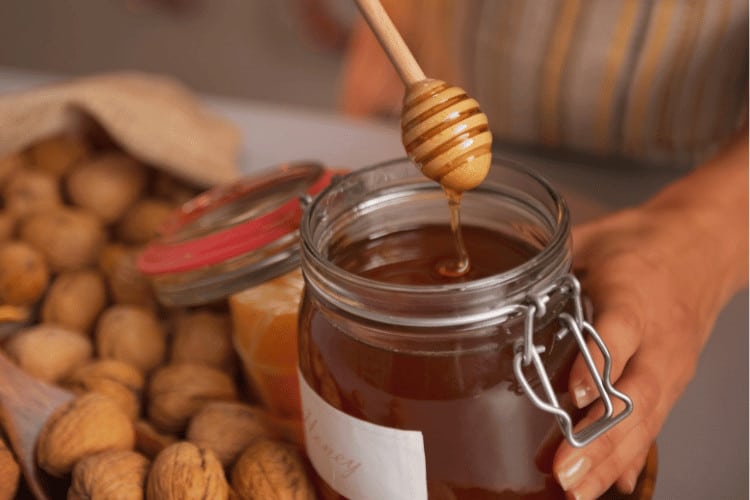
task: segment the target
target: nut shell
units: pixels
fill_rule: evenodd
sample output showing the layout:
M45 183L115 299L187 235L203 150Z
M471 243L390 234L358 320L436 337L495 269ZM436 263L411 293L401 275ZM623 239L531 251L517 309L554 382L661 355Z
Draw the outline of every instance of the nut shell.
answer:
M7 211L17 217L23 217L30 214L55 208L61 206L62 201L57 180L52 176L46 173L25 169L16 171L8 180L3 191L4 204Z
M127 210L117 225L117 235L123 242L131 244L145 244L158 236L159 231L163 224L172 213L177 206L164 200L150 198L146 198L138 201Z
M43 295L49 280L49 270L45 259L41 252L23 242L7 242L0 245L0 303L15 305L32 305Z
M134 425L136 434L136 449L150 458L153 458L160 453L163 449L177 441L175 435L162 433L156 429L147 420L137 420Z
M244 500L274 499L279 500L315 500L316 496L314 488L307 474L304 460L295 447L286 443L265 439L259 439L244 451L239 458L231 471L231 484L238 496Z
M146 490L146 498L150 500L180 500L191 499L224 500L228 498L229 488L221 464L210 450L204 449L187 442L178 442L162 450L154 461L148 476Z
M3 188L15 172L24 167L26 162L22 153L18 152L0 158L0 189Z
M110 397L131 419L135 420L140 413L140 406L141 394L145 383L143 374L135 367L127 363L116 360L96 360L75 369L64 381L65 386L78 394L89 392L96 392Z
M148 459L141 454L128 450L114 450L99 453L85 457L76 463L73 469L71 483L66 500L142 500L150 463Z
M191 363L180 363L163 366L155 372L151 379L148 391L148 415L152 423L158 428L167 432L180 432L184 430L190 418L211 401L228 401L237 399L237 391L233 381L226 373L202 365Z
M61 477L70 472L76 462L89 455L108 450L127 450L133 448L135 440L134 430L130 420L110 398L96 393L88 393L58 408L50 417L42 429L37 442L37 460L41 468L53 476Z
M99 357L106 359L116 359L133 365L143 372L148 372L163 362L166 352L166 334L154 313L148 309L129 305L115 305L105 310L100 317L96 329L96 347Z
M80 209L60 207L56 209L32 214L21 222L19 233L22 240L27 242L43 253L51 269L55 271L75 270L93 266L96 262L99 253L106 240L106 236L100 220L90 212Z
M57 177L61 177L71 170L70 169L89 155L89 147L86 141L82 137L70 134L51 137L38 142L30 147L27 152L27 156L33 168L47 173Z
M43 303L41 315L43 321L55 323L83 332L90 332L98 316L107 305L106 287L103 277L95 270L81 270L64 272L55 278L47 293Z
M25 329L8 339L5 345L6 352L27 373L41 380L49 382L57 382L66 376L76 367L91 357L93 349L90 340L80 333L58 325L42 323Z
M273 437L274 433L267 421L265 414L261 409L239 402L213 402L206 405L192 417L186 432L187 439L200 447L211 449L226 468L233 464L241 452L257 439L263 437L268 438Z
M12 239L14 235L17 221L16 217L6 211L0 211L0 241L6 241Z
M152 183L152 190L154 195L180 205L194 198L199 193L198 189L184 181L170 174L163 172L157 172L155 178Z
M215 313L208 311L198 311L185 313L177 317L171 345L170 359L174 362L191 362L203 364L232 374L236 371L237 360L232 341L232 326L230 317L226 314Z
M19 484L20 468L11 451L7 446L4 440L0 436L0 478L3 478L0 482L0 500L12 500L15 496Z
M139 249L116 243L106 245L100 254L99 266L106 278L111 295L115 303L137 305L154 309L156 301L150 282L138 269L136 262Z
M147 178L147 173L145 167L131 157L124 154L114 152L99 156L81 164L71 172L67 179L67 192L75 205L91 210L107 223L113 222L121 217L127 208L137 200L145 189Z

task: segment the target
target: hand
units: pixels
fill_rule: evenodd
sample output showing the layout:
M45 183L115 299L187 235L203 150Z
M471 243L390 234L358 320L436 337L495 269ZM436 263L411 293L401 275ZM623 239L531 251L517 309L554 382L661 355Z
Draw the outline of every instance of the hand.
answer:
M644 210L633 210L620 213L592 224L577 228L574 234L576 273L581 280L584 293L592 300L595 308L594 323L613 357L611 377L618 389L631 397L634 404L633 413L609 432L582 449L575 449L567 445L561 446L556 456L554 469L559 482L575 498L596 498L615 481L623 492L632 491L649 449L670 410L692 376L701 349L709 334L717 309L706 304L698 308L703 288L710 285L713 266L696 266L690 258L695 251L686 235L670 235L669 228L680 223ZM571 372L570 390L578 407L586 407L598 396L583 359L578 359ZM601 404L597 402L580 425L585 425L601 415ZM601 372L602 360L597 349L591 348L592 353Z
M614 483L624 493L632 492L651 446L671 409L693 376L701 351L723 306L747 280L747 141L743 153L729 158L734 164L722 172L714 165L669 188L642 207L620 212L574 229L574 267L584 292L594 303L594 325L608 347L613 360L611 377L617 388L633 399L633 414L585 447L577 450L565 442L559 447L553 465L555 476L570 498L589 499L598 497ZM602 406L583 360L579 357L572 369L569 386L577 407L591 406L578 428L591 422L602 414ZM592 346L591 350L601 373L602 361L599 351ZM717 188L724 184L718 195L705 196L706 189ZM623 408L615 404L615 412Z

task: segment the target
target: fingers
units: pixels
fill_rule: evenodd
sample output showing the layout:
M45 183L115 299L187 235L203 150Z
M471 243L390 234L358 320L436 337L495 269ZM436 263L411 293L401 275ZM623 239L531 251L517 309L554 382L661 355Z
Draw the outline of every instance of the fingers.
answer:
M596 221L592 223L584 224L580 224L573 227L571 232L572 236L574 255L578 253L583 249L589 247L592 240L596 235L597 229Z
M632 479L641 468L646 452L653 441L666 415L666 409L670 407L669 397L663 397L659 385L655 383L654 371L642 365L629 368L621 378L618 388L632 398L634 407L630 415L607 432L583 448L576 449L566 443L561 446L554 460L553 467L554 474L563 489L576 499L595 499L610 487L615 481L622 478L622 488L627 488L636 481ZM575 427L578 429L591 424L604 412L601 402L597 402L582 421ZM623 405L616 401L615 412L621 412Z
M619 491L624 494L631 494L635 489L639 477L645 465L651 446L650 444L640 452L637 457L617 480L615 484Z
M637 481L646 459L651 443L643 449L627 448L619 447L616 452L608 457L594 468L590 470L584 480L567 490L569 495L577 499L596 499L609 489L610 485L616 481L617 489L626 494L632 493L636 487ZM617 478L618 470L627 470L624 474Z
M639 318L638 301L634 298L629 298L627 292L620 292L620 294L600 303L595 326L612 359L610 379L613 383L619 379L627 363L636 352L643 338L644 332L644 326ZM571 369L569 390L574 402L579 409L588 405L598 398L599 394L591 376L588 366L582 356L579 356ZM603 374L604 359L602 353L590 338L587 343L598 373Z

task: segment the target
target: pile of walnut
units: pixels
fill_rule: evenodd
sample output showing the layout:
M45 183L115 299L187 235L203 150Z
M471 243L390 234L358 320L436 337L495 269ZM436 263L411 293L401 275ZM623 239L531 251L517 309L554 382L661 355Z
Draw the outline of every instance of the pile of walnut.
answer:
M245 397L231 340L231 323L224 303L193 309L164 309L158 305L148 283L135 267L135 256L175 207L195 195L197 190L124 154L110 145L102 146L74 135L51 138L0 161L0 322L31 320L31 325L2 341L4 353L34 377L72 390L78 397L52 414L36 445L38 463L48 474L69 480L67 499L253 499L315 499L307 463L299 450L297 428L272 417ZM18 486L18 468L0 437L0 500L13 498Z

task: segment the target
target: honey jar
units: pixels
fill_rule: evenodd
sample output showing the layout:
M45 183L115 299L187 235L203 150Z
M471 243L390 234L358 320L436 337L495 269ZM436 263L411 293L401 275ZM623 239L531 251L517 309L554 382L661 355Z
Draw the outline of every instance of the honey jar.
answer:
M494 164L486 181L463 197L461 211L464 241L471 260L471 269L465 276L449 278L436 271L454 253L445 196L439 185L425 178L405 159L358 170L329 185L305 210L300 228L305 285L299 315L299 380L307 451L326 498L410 500L439 499L553 499L565 497L551 475L551 458L562 438L582 447L626 417L633 408L629 398L615 389L608 380L609 353L587 320L578 282L571 272L570 218L564 200L545 180L516 164ZM607 412L590 427L574 431L576 416L567 389L570 366L578 353L584 352ZM604 376L596 372L585 339L593 338L605 358Z

